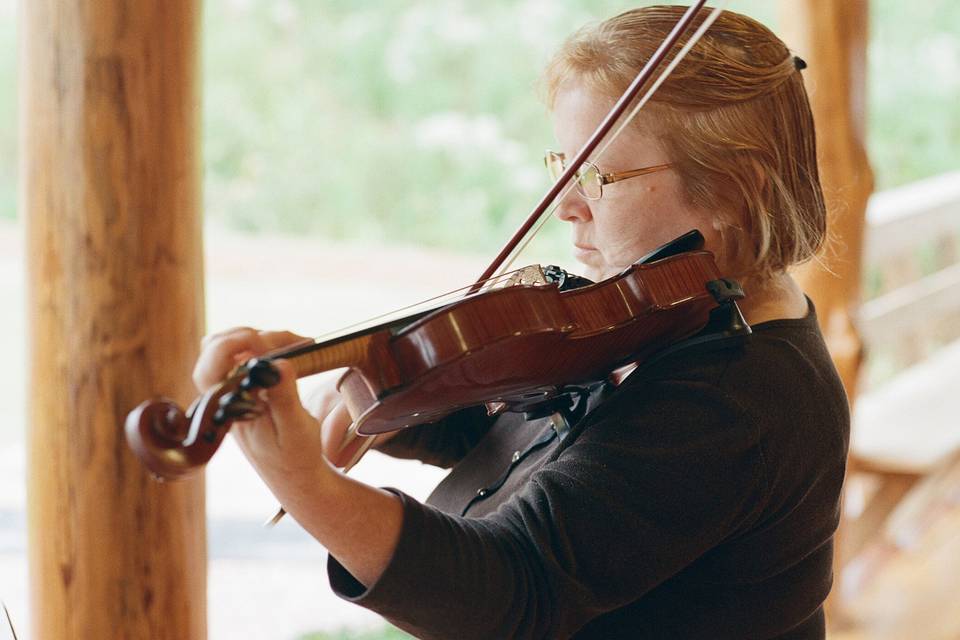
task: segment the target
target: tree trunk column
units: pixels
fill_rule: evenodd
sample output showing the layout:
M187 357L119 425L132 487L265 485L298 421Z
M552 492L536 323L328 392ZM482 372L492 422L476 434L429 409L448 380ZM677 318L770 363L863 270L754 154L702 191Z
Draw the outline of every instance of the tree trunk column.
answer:
M863 346L856 322L861 296L862 261L866 206L874 184L865 144L866 114L866 73L868 0L781 0L780 7L787 42L810 66L803 72L816 123L819 170L827 208L830 239L821 262L811 262L796 270L798 282L815 302L823 333L852 405L856 396ZM826 604L828 620L833 627L842 627L846 621L840 598L842 569L848 559L842 555L847 532L842 524L835 539L834 587ZM855 459L849 459L848 472L855 466Z
M29 361L29 560L33 637L40 640L101 638L194 640L206 637L206 560L203 479L161 485L151 479L125 444L122 425L127 411L156 392L187 403L193 395L189 377L202 330L202 253L199 203L197 51L200 6L191 0L30 0L21 3L20 93L21 97L21 214L26 222L28 257Z
M803 72L816 122L819 167L828 213L828 223L831 239L820 263L812 262L797 270L798 280L817 305L818 317L833 358L852 403L855 396L863 343L854 321L859 307L866 206L874 184L865 146L866 110L866 65L868 0L782 0L780 5L787 42L810 66Z

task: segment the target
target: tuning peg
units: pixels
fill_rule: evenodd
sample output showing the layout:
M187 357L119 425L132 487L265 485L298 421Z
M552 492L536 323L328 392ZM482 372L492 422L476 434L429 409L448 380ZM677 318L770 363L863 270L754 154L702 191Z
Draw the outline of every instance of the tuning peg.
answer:
M214 413L213 420L217 426L223 425L228 419L237 420L247 420L259 416L262 412L255 403L238 403L221 407Z
M213 417L214 423L218 425L222 425L229 419L249 419L258 416L261 412L259 404L245 391L235 391L224 395L218 401L219 407Z
M253 359L247 363L248 370L247 374L240 383L240 388L246 391L255 388L268 388L277 384L280 379L280 374L272 362L267 360Z
M220 407L224 407L239 403L249 403L253 402L253 398L245 391L234 391L224 395L219 399L218 403Z

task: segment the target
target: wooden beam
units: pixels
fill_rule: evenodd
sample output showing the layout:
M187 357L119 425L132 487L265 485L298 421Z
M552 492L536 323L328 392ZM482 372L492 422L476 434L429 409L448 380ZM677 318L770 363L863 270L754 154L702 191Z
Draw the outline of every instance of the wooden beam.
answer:
M150 479L124 443L122 424L128 410L153 393L164 393L184 403L193 395L189 375L202 331L202 263L199 194L197 51L200 6L193 0L31 0L21 3L20 95L21 211L27 229L29 336L29 559L33 637L40 639L99 638L203 639L206 634L206 562L203 477L176 484L160 484Z

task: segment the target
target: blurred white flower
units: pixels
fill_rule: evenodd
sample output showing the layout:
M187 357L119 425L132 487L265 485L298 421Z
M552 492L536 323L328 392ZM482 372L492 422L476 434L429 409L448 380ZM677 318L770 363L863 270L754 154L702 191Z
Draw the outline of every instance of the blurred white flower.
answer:
M385 50L385 67L390 78L400 84L413 80L416 70L418 54L422 48L422 34L430 18L429 11L424 7L416 7L403 14Z
M300 17L299 11L290 0L274 0L272 7L272 17L275 23L285 28L291 27Z
M564 13L557 11L555 0L527 0L519 5L513 22L517 34L521 40L533 46L541 55L553 49L558 43L558 37L562 37L562 32L569 29Z
M525 192L533 192L543 188L545 193L548 185L547 174L541 163L525 163L522 165L514 168L511 172L511 184L516 191Z
M918 58L921 62L920 68L928 70L927 82L931 85L939 85L939 90L947 90L960 87L960 38L955 34L941 32L932 36L921 45Z
M435 56L437 51L449 52L458 48L473 48L483 42L488 28L485 22L470 14L462 2L449 2L441 4L418 5L405 12L399 20L385 53L385 66L389 75L395 82L405 83L414 79L419 64L430 56Z
M442 5L442 9L435 11L432 15L435 21L433 27L442 42L449 45L473 46L483 40L488 27L480 20L466 13L463 2L455 2Z
M439 112L420 120L415 126L413 134L415 145L421 149L442 150L462 159L470 159L479 156L495 158L499 163L509 166L524 164L524 146L503 134L500 122L494 115L482 114L474 116L458 112Z
M340 28L343 37L346 42L351 43L360 41L377 27L377 22L366 12L355 12L345 16Z
M249 12L252 8L255 0L226 0L226 4L228 9L240 14Z

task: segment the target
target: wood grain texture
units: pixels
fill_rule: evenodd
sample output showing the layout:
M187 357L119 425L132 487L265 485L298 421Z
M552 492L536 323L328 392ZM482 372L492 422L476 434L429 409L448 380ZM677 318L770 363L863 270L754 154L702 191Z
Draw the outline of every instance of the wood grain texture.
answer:
M206 555L203 478L168 485L154 482L125 445L122 427L124 415L143 398L160 392L185 403L193 394L189 375L202 331L202 263L199 203L197 51L199 8L192 0L32 0L21 4L21 209L27 230L29 335L29 564L34 637L40 639L104 638L201 639L205 637Z
M850 398L854 399L863 346L856 322L859 306L866 205L875 183L865 148L866 104L866 61L868 0L780 0L784 39L794 52L810 65L803 72L817 128L818 161L827 209L830 240L822 259L802 266L795 273L801 285L814 301L829 348Z

